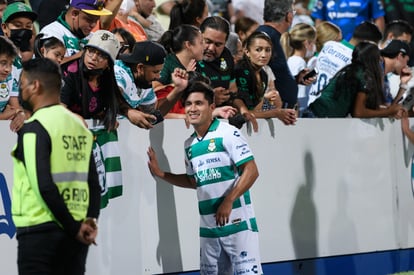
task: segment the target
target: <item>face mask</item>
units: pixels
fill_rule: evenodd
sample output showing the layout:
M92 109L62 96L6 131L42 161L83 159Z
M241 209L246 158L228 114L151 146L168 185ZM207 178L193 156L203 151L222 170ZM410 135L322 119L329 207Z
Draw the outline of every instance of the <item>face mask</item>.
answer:
M72 31L72 32L78 39L82 39L86 37L86 36L82 31L82 30L78 28L78 29Z
M312 48L311 50L307 49L306 51L305 58L309 58L313 57L316 51L316 45L314 44L313 43Z
M93 76L99 76L103 74L104 70L105 69L91 69L93 70L88 69L85 65L83 68L83 72L86 77Z
M22 95L22 89L23 88L19 87L19 92L18 99L20 104L24 109L29 111L32 112L33 112L33 108L29 101L31 97L31 94L27 100L23 100Z
M10 33L10 38L16 47L17 47L23 52L32 50L31 49L30 40L32 36L32 30L26 29L12 29Z

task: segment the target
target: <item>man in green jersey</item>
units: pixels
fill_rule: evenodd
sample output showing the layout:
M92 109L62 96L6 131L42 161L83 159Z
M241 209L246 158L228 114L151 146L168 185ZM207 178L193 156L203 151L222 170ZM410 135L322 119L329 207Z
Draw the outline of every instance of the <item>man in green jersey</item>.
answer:
M199 203L200 223L200 274L262 274L258 240L258 230L249 190L258 176L258 170L251 150L245 139L239 130L225 122L213 118L214 102L214 92L212 88L203 82L195 81L185 90L182 98L184 103L185 112L189 122L193 127L195 131L185 142L185 152L186 174L177 174L161 171L154 151L150 146L148 150L149 162L149 168L152 174L177 186L196 189Z

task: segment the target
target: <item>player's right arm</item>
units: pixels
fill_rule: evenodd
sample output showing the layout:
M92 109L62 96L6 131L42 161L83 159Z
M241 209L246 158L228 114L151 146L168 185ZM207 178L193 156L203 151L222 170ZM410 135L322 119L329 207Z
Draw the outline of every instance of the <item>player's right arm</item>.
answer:
M148 166L150 171L152 175L164 180L175 186L186 188L196 189L196 183L194 178L190 177L186 174L175 174L168 172L162 171L159 166L158 162L154 149L150 146L147 151L148 157L149 157Z

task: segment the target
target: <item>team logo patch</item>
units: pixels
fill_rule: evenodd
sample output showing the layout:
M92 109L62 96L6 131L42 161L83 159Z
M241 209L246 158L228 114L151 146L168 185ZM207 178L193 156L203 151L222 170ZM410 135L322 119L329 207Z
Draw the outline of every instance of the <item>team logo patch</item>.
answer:
M0 96L1 98L5 98L9 95L9 91L6 84L4 84L4 83L0 85Z
M213 139L211 139L209 144L208 147L208 151L212 152L216 150L217 148L215 142L215 140Z
M227 64L224 58L221 58L220 61L220 68L222 71L226 71L228 68Z
M101 39L103 41L105 41L109 39L110 37L107 33L103 33L105 34L102 34Z

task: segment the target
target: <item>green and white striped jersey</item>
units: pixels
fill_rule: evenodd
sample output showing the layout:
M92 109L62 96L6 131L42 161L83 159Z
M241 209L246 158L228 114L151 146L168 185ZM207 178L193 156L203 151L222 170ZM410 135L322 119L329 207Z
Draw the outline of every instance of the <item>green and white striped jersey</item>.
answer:
M254 159L252 152L245 138L238 129L224 122L214 119L206 135L201 139L197 138L195 133L185 141L185 157L187 174L195 178L197 185L197 190L200 218L200 236L213 238L227 236L245 230L257 231L257 227L252 203L249 190L246 192L233 203L233 208L227 225L218 227L216 224L215 214L220 204L224 199L226 195L238 182L240 175L238 167L245 163Z

